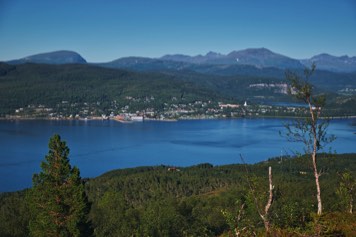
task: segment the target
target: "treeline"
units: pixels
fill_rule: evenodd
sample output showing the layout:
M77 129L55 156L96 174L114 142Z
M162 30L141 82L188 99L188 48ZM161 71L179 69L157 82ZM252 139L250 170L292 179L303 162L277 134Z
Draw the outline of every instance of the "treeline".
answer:
M267 170L270 165L273 171L274 196L269 218L274 236L310 236L317 233L323 236L356 236L356 215L350 213L348 199L341 192L345 181L342 175L349 174L355 183L356 163L355 154L343 154L339 155L321 154L319 163L322 173L320 178L324 208L324 215L316 216L315 185L309 157L281 157L251 165L240 164L220 166L213 166L209 164L202 164L190 167L170 167L166 166L144 167L111 171L97 178L85 180L85 190L90 206L89 221L93 236L234 236L235 230L239 229L244 236L262 235L264 231L263 223L258 214L253 195L258 197L258 205L265 204L268 197L268 181ZM28 225L31 213L25 199L28 190L18 192L1 194L0 199L0 236L28 236ZM253 183L254 191L249 188ZM352 194L355 198L355 189Z

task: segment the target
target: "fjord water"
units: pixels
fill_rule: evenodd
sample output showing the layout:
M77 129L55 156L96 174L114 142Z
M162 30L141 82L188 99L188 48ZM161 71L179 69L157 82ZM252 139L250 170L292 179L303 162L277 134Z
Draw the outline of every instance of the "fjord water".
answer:
M253 163L282 155L290 154L296 150L301 151L302 145L288 142L278 132L284 130L283 124L288 120L276 119L236 119L234 120L190 120L174 122L161 122L151 121L140 123L121 123L109 120L101 121L47 121L43 120L23 121L0 121L0 192L19 190L31 186L32 174L40 171L40 163L48 152L48 141L53 134L58 133L70 148L70 156L71 164L79 167L82 177L94 177L113 169L162 164L176 166L187 166L207 162L217 165L236 163L241 163L240 153L247 163ZM336 150L339 153L345 153L356 152L356 127L351 126L352 120L333 120L329 128L329 133L336 135L337 140L332 143L332 151Z

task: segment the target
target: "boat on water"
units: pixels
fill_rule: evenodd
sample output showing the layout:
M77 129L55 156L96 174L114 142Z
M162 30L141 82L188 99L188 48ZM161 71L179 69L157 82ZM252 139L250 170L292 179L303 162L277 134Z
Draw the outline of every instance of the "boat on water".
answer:
M143 116L132 115L124 114L122 115L118 115L113 117L114 120L121 122L141 122L145 119L144 118Z
M131 117L131 121L142 122L144 120L143 116L131 116L130 119Z

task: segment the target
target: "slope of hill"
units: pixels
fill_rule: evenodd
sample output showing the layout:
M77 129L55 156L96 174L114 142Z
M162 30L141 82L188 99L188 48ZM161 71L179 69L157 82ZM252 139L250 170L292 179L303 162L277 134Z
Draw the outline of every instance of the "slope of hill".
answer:
M88 64L83 65L79 64L54 65L42 64L30 64L12 65L0 63L0 115L13 114L16 109L26 107L30 105L45 105L55 109L61 101L67 101L71 103L99 103L103 113L108 114L111 102L124 103L126 97L144 98L153 96L155 99L154 108L159 109L166 103L172 101L173 97L184 99L184 104L198 100L209 101L254 101L260 103L278 101L291 101L290 97L286 94L284 76L284 70L273 68L258 69L252 66L226 66L216 65L212 68L205 65L198 65L180 70L158 70L148 71L143 67L141 72L134 72L121 69L111 69ZM329 93L328 101L332 102L340 93L350 96L355 94L352 88L356 88L356 74L343 74L324 71L317 71L311 80L316 86L316 91ZM350 97L339 97L333 104L337 107L343 107ZM141 65L131 58L132 64L124 64L133 67ZM145 109L145 103L136 103L141 109ZM349 114L353 114L354 106L349 106L351 110ZM234 70L229 76L228 70ZM177 61L172 64L183 64ZM78 113L73 109L72 114ZM153 63L157 61L148 60ZM228 75L218 75L219 73Z
M57 65L35 64L11 65L0 63L0 114L13 113L14 109L22 107L26 107L31 104L41 105L45 104L55 108L58 102L67 101L74 103L83 103L83 102L109 104L113 101L121 101L128 96L142 98L153 96L158 104L170 101L172 97L180 98L183 92L186 100L196 100L209 99L213 100L224 97L218 92L213 90L202 84L202 85L186 80L182 80L174 75L155 73L144 73L132 72L124 70L103 68L98 66L77 64Z

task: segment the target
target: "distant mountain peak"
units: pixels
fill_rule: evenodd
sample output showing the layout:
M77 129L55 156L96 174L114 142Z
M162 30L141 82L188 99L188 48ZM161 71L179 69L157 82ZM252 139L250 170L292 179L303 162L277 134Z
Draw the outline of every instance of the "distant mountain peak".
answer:
M309 67L312 63L315 63L317 69L332 71L337 72L356 72L356 57L349 57L348 55L344 55L339 57L331 55L326 53L324 53L316 55L309 59L301 60L301 61L304 65Z
M270 67L274 67L282 69L293 68L301 68L304 66L298 61L300 60L293 59L283 55L275 53L270 50L266 48L262 47L263 48L250 48L242 50L237 51L233 51L228 54L227 57L239 64L248 65L252 65L261 68Z
M240 50L242 51L257 52L262 52L275 53L270 50L264 47L259 47L261 48L248 48L244 50Z
M316 58L316 59L318 58L322 58L329 57L327 58L332 57L336 57L326 53L321 53L321 54L316 55L311 58L311 59Z
M73 51L65 50L58 50L60 51L56 51L50 52L37 54L25 57L17 60L13 60L8 62L10 64L17 64L30 63L51 64L83 64L87 63L85 59L79 54Z
M230 52L227 56L231 55L230 56L238 54L241 55L254 55L258 56L275 55L282 56L284 55L278 54L266 48L262 47L263 48L249 48L242 50L234 51ZM283 56L286 57L288 57L287 56Z
M210 57L221 56L222 56L224 55L216 52L210 51L204 56Z

